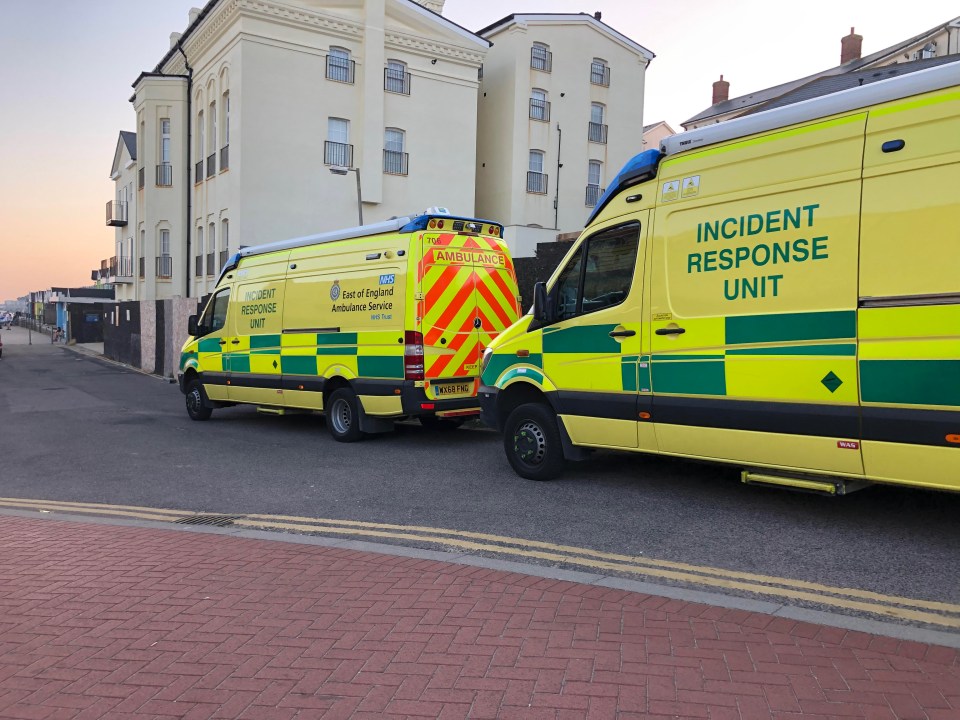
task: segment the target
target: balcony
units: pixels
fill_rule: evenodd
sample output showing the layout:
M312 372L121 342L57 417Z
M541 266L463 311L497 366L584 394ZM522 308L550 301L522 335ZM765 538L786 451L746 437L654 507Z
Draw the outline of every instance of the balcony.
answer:
M216 153L211 153L207 158L206 163L206 177L209 178L213 176L216 172Z
M534 46L531 50L531 60L530 65L533 69L549 73L552 72L552 52L542 47Z
M215 252L209 252L206 256L206 272L207 276L213 276L216 274L215 259Z
M168 255L163 255L155 257L155 267L156 277L159 279L170 279L172 276L172 256Z
M588 138L589 142L604 144L607 144L607 136L608 126L605 124L590 122L588 125Z
M329 165L345 167L353 167L353 145L349 144L328 141L324 141L324 164Z
M538 121L547 122L550 120L550 104L548 101L535 98L530 98L529 116L530 118Z
M528 171L527 174L527 192L535 194L546 194L548 190L548 175L540 172Z
M120 256L113 259L115 263L113 267L114 271L114 281L119 284L125 284L132 283L133 279L133 257Z
M605 191L606 190L598 185L589 184L586 186L585 201L585 205L591 208L595 207Z
M146 168L142 167L138 169L138 189L141 190L145 187L145 169Z
M384 173L395 175L408 175L408 153L395 151L384 150Z
M610 67L603 64L597 63L592 63L591 65L590 80L591 84L607 87L610 85Z
M170 163L161 163L156 166L156 186L161 187L172 187L172 181L173 177L172 166Z
M397 94L410 95L410 74L402 70L387 68L385 70L384 87L385 91Z
M195 164L195 176L194 181L196 185L202 182L204 177L204 163L202 159Z
M117 256L114 256L109 259L108 264L108 273L110 277L115 277L117 274L118 264L118 260Z
M119 201L108 201L106 204L106 225L112 227L121 227L126 226L128 222L127 215L127 202Z
M338 56L328 55L326 58L326 78L338 82L350 84L354 84L355 72L355 61Z
M220 171L222 172L229 169L229 143L220 149Z

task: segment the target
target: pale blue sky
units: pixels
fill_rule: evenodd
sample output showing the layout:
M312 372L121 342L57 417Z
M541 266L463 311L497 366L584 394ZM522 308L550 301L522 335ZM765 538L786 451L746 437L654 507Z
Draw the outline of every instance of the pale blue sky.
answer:
M0 265L0 301L53 285L89 284L89 271L113 253L113 230L104 225L104 205L114 194L108 175L119 130L134 128L130 86L142 70L152 69L169 47L169 33L185 29L191 1L181 0L0 0ZM647 73L644 123L665 119L679 131L679 123L710 105L711 84L723 72L733 97L807 75L839 64L841 38L854 26L863 37L863 54L874 52L960 15L956 0L924 0L908 3L879 0L809 0L795 4L766 0L446 0L445 16L474 31L514 12L603 12L603 21L657 54Z

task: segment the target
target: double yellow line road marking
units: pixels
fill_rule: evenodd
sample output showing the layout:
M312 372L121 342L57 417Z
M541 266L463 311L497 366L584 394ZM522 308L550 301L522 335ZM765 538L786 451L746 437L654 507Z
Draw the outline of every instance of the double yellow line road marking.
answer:
M232 525L255 529L271 529L298 532L423 543L477 553L493 553L517 558L567 564L602 573L607 572L674 581L706 589L741 591L788 601L804 601L854 612L863 612L899 620L960 629L960 605L894 596L853 588L841 588L805 581L600 551L577 547L483 533L429 527L265 514L230 515ZM12 509L80 513L168 522L202 519L203 515L193 511L104 504L6 498L0 498L0 506Z

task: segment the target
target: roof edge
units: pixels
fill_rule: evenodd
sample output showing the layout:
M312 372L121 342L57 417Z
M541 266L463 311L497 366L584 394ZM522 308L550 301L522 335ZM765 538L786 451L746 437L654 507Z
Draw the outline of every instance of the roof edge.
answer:
M583 12L579 13L515 13L507 16L478 31L478 35L483 36L504 30L511 25L521 22L541 22L578 20L594 26L600 31L610 35L633 49L646 59L648 63L656 57L655 53L590 14Z

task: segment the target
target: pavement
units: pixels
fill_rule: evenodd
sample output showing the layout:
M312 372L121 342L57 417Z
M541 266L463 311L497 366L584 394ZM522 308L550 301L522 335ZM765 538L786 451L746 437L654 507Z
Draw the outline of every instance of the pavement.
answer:
M693 718L713 720L840 718L955 720L960 717L960 654L952 648L637 592L439 560L441 553L303 536L185 526L172 529L154 523L7 512L0 514L0 718L370 718L393 717L470 718Z
M0 339L6 345L30 345L51 344L51 336L37 331L33 331L17 326L13 326L8 329L0 329ZM103 355L104 342L97 343L85 343L79 344L75 343L66 347L91 355Z

